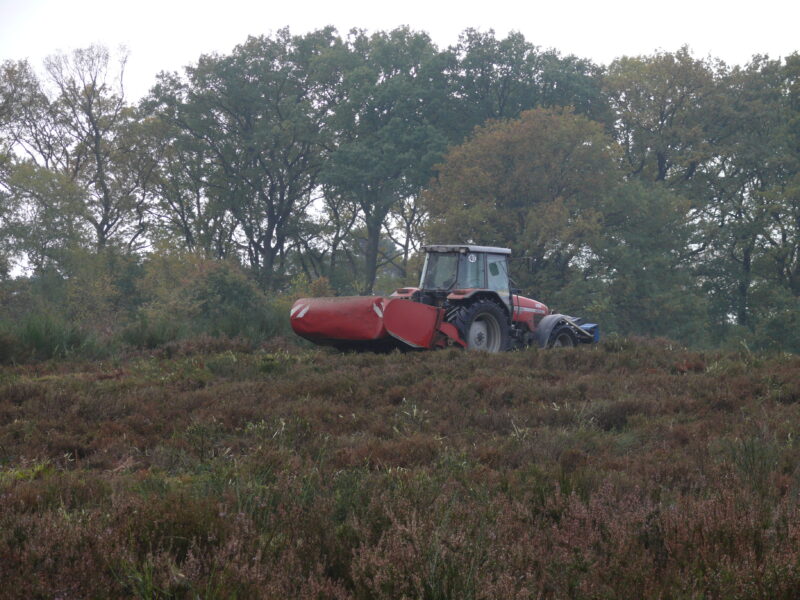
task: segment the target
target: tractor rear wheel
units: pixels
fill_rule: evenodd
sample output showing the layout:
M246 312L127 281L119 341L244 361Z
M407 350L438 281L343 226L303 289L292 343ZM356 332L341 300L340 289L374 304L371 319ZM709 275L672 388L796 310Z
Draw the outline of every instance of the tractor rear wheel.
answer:
M480 350L494 353L507 350L509 346L509 327L507 315L496 303L489 300L480 300L471 304L461 307L451 319L451 323L456 326L462 338L467 344L467 350Z

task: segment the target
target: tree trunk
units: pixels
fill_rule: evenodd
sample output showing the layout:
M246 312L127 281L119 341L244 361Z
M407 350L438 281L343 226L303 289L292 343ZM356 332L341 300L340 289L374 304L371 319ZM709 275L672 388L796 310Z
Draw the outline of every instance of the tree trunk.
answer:
M377 273L377 264L378 254L382 224L381 220L376 219L374 215L366 218L367 234L367 242L365 250L365 267L364 284L362 290L363 295L372 295Z
M748 305L749 297L749 290L751 279L751 264L752 260L751 253L751 248L744 249L742 261L742 272L737 287L737 324L744 326L749 326L749 321Z
M333 281L336 273L338 255L339 247L339 241L335 238L331 245L330 252L330 257L328 271L328 276L331 281Z

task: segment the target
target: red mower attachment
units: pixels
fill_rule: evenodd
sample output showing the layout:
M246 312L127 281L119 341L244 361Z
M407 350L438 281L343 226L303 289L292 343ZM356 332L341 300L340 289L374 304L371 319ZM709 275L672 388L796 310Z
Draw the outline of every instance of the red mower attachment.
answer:
M405 299L379 296L350 296L352 297L304 298L297 300L290 311L291 325L295 333L317 344L333 346L340 349L369 350L389 350L394 348L434 349L455 345L466 346L455 327L444 320L445 313L443 309Z

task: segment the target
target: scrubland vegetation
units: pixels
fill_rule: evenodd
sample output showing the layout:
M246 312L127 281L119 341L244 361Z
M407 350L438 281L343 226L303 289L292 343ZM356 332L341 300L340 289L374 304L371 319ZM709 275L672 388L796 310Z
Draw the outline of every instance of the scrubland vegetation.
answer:
M292 335L287 316L292 303L299 295L323 295L331 293L324 277L311 283L300 275L285 294L266 295L236 263L203 259L195 256L153 254L144 261L109 260L103 256L90 259L74 277L66 279L56 272L46 272L36 277L15 279L0 285L0 365L55 359L92 360L108 359L139 350L151 350L200 336L238 339L240 347L251 349L276 336Z
M611 339L595 348L488 355L455 351L377 355L345 355L272 341L255 349L249 344L204 336L106 360L42 362L0 367L0 597L85 598L796 598L800 589L800 461L800 360L797 356L687 351L665 341Z

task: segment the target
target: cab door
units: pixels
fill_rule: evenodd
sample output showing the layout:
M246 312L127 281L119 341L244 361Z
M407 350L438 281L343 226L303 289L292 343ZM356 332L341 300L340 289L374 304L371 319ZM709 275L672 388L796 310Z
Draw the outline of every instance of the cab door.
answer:
M510 309L511 298L508 271L507 256L499 254L487 254L487 279L488 289L496 291L500 297Z

